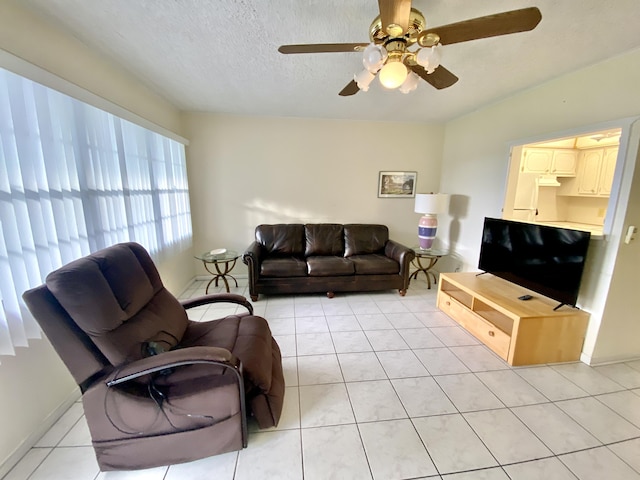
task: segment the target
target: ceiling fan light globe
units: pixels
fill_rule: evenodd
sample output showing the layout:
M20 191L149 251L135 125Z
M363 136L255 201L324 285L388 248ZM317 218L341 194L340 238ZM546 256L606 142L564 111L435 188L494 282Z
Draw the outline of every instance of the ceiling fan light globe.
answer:
M372 73L377 73L387 60L388 54L386 50L382 46L371 43L364 49L363 54L363 64L366 69Z
M354 80L360 90L365 92L368 91L369 87L371 83L376 76L368 70L365 69L358 73L354 75Z
M394 89L400 87L405 81L408 75L408 69L404 64L398 61L386 63L379 72L379 79L382 86L388 89Z
M418 64L422 66L429 74L433 72L440 65L441 59L441 51L439 45L435 45L430 48L423 48L419 50L416 56L416 60Z
M420 77L411 71L404 82L399 88L399 91L404 94L410 93L416 89L418 85Z

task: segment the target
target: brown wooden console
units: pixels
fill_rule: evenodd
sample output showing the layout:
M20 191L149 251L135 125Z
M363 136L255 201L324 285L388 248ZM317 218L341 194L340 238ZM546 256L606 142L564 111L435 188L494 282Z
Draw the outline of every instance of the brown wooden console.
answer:
M589 317L588 313L565 305L554 312L558 302L490 274L479 275L471 271L461 273L440 273L437 306L511 365L522 365L563 362L579 360ZM533 295L530 300L523 301L517 298L526 294Z

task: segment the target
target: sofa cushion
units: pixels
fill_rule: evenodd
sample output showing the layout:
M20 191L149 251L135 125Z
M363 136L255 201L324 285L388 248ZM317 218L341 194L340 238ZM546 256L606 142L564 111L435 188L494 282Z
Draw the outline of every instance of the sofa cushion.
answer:
M355 255L378 253L382 252L389 237L388 229L385 225L367 224L344 224L345 242L345 251L344 256L348 257Z
M305 227L305 236L306 242L305 253L305 257L323 255L338 255L342 256L344 253L344 236L343 225L339 224L307 224Z
M340 276L353 275L355 270L353 262L349 259L339 256L313 256L307 258L308 276Z
M260 275L267 277L299 277L307 275L307 265L305 261L294 257L285 258L275 257L267 258L261 263L260 270Z
M255 235L256 241L261 244L268 255L287 256L294 256L303 257L305 248L304 241L305 237L304 232L304 225L300 224L286 224L264 225L256 226Z
M354 265L356 274L366 275L381 274L398 274L400 270L398 262L383 255L377 254L369 254L367 255L355 255L348 258L354 263Z

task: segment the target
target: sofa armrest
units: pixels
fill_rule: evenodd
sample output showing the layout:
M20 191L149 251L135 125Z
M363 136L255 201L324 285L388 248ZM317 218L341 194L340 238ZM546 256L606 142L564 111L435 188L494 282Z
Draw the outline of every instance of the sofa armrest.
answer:
M118 368L112 378L105 383L110 387L130 381L143 376L151 374L170 368L188 365L206 363L219 365L223 364L228 367L241 372L241 363L231 352L225 349L217 347L197 346L163 352L157 355L150 356L130 363Z
M399 274L403 279L403 287L404 289L408 288L409 282L410 266L412 261L415 257L415 253L412 249L392 240L388 240L385 246L384 252L386 256L395 260L400 264L400 270Z
M248 267L248 276L249 292L253 301L257 300L256 284L259 277L260 267L262 260L262 254L263 250L261 245L256 241L251 243L242 256L243 261Z
M187 309L203 305L214 303L232 303L244 306L248 310L249 314L253 314L253 306L244 296L235 294L225 293L219 294L212 294L201 296L187 300L183 300L180 302L185 309Z
M405 263L409 264L415 257L415 253L412 249L393 240L388 240L385 246L384 252L386 256L395 260L402 265Z

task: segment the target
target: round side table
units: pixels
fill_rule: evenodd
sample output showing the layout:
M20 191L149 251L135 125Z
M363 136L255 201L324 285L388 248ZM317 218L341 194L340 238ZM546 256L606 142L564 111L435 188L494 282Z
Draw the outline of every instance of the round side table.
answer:
M436 285L437 283L436 275L431 270L441 257L445 256L449 253L447 251L435 249L422 249L416 245L413 249L415 253L415 258L413 264L416 269L409 277L409 280L416 279L419 273L424 273L427 281L428 289L431 289L431 278L433 278L433 284Z
M238 282L230 273L234 267L239 256L236 251L228 250L222 253L213 254L210 252L206 252L195 256L195 258L202 261L205 269L213 276L206 286L205 294L208 294L208 290L212 282L215 282L215 286L217 287L221 278L224 283L226 288L226 292L229 293L230 291L229 283L227 277L231 278L235 282L235 286L238 287ZM212 264L215 269L215 272L210 269Z

